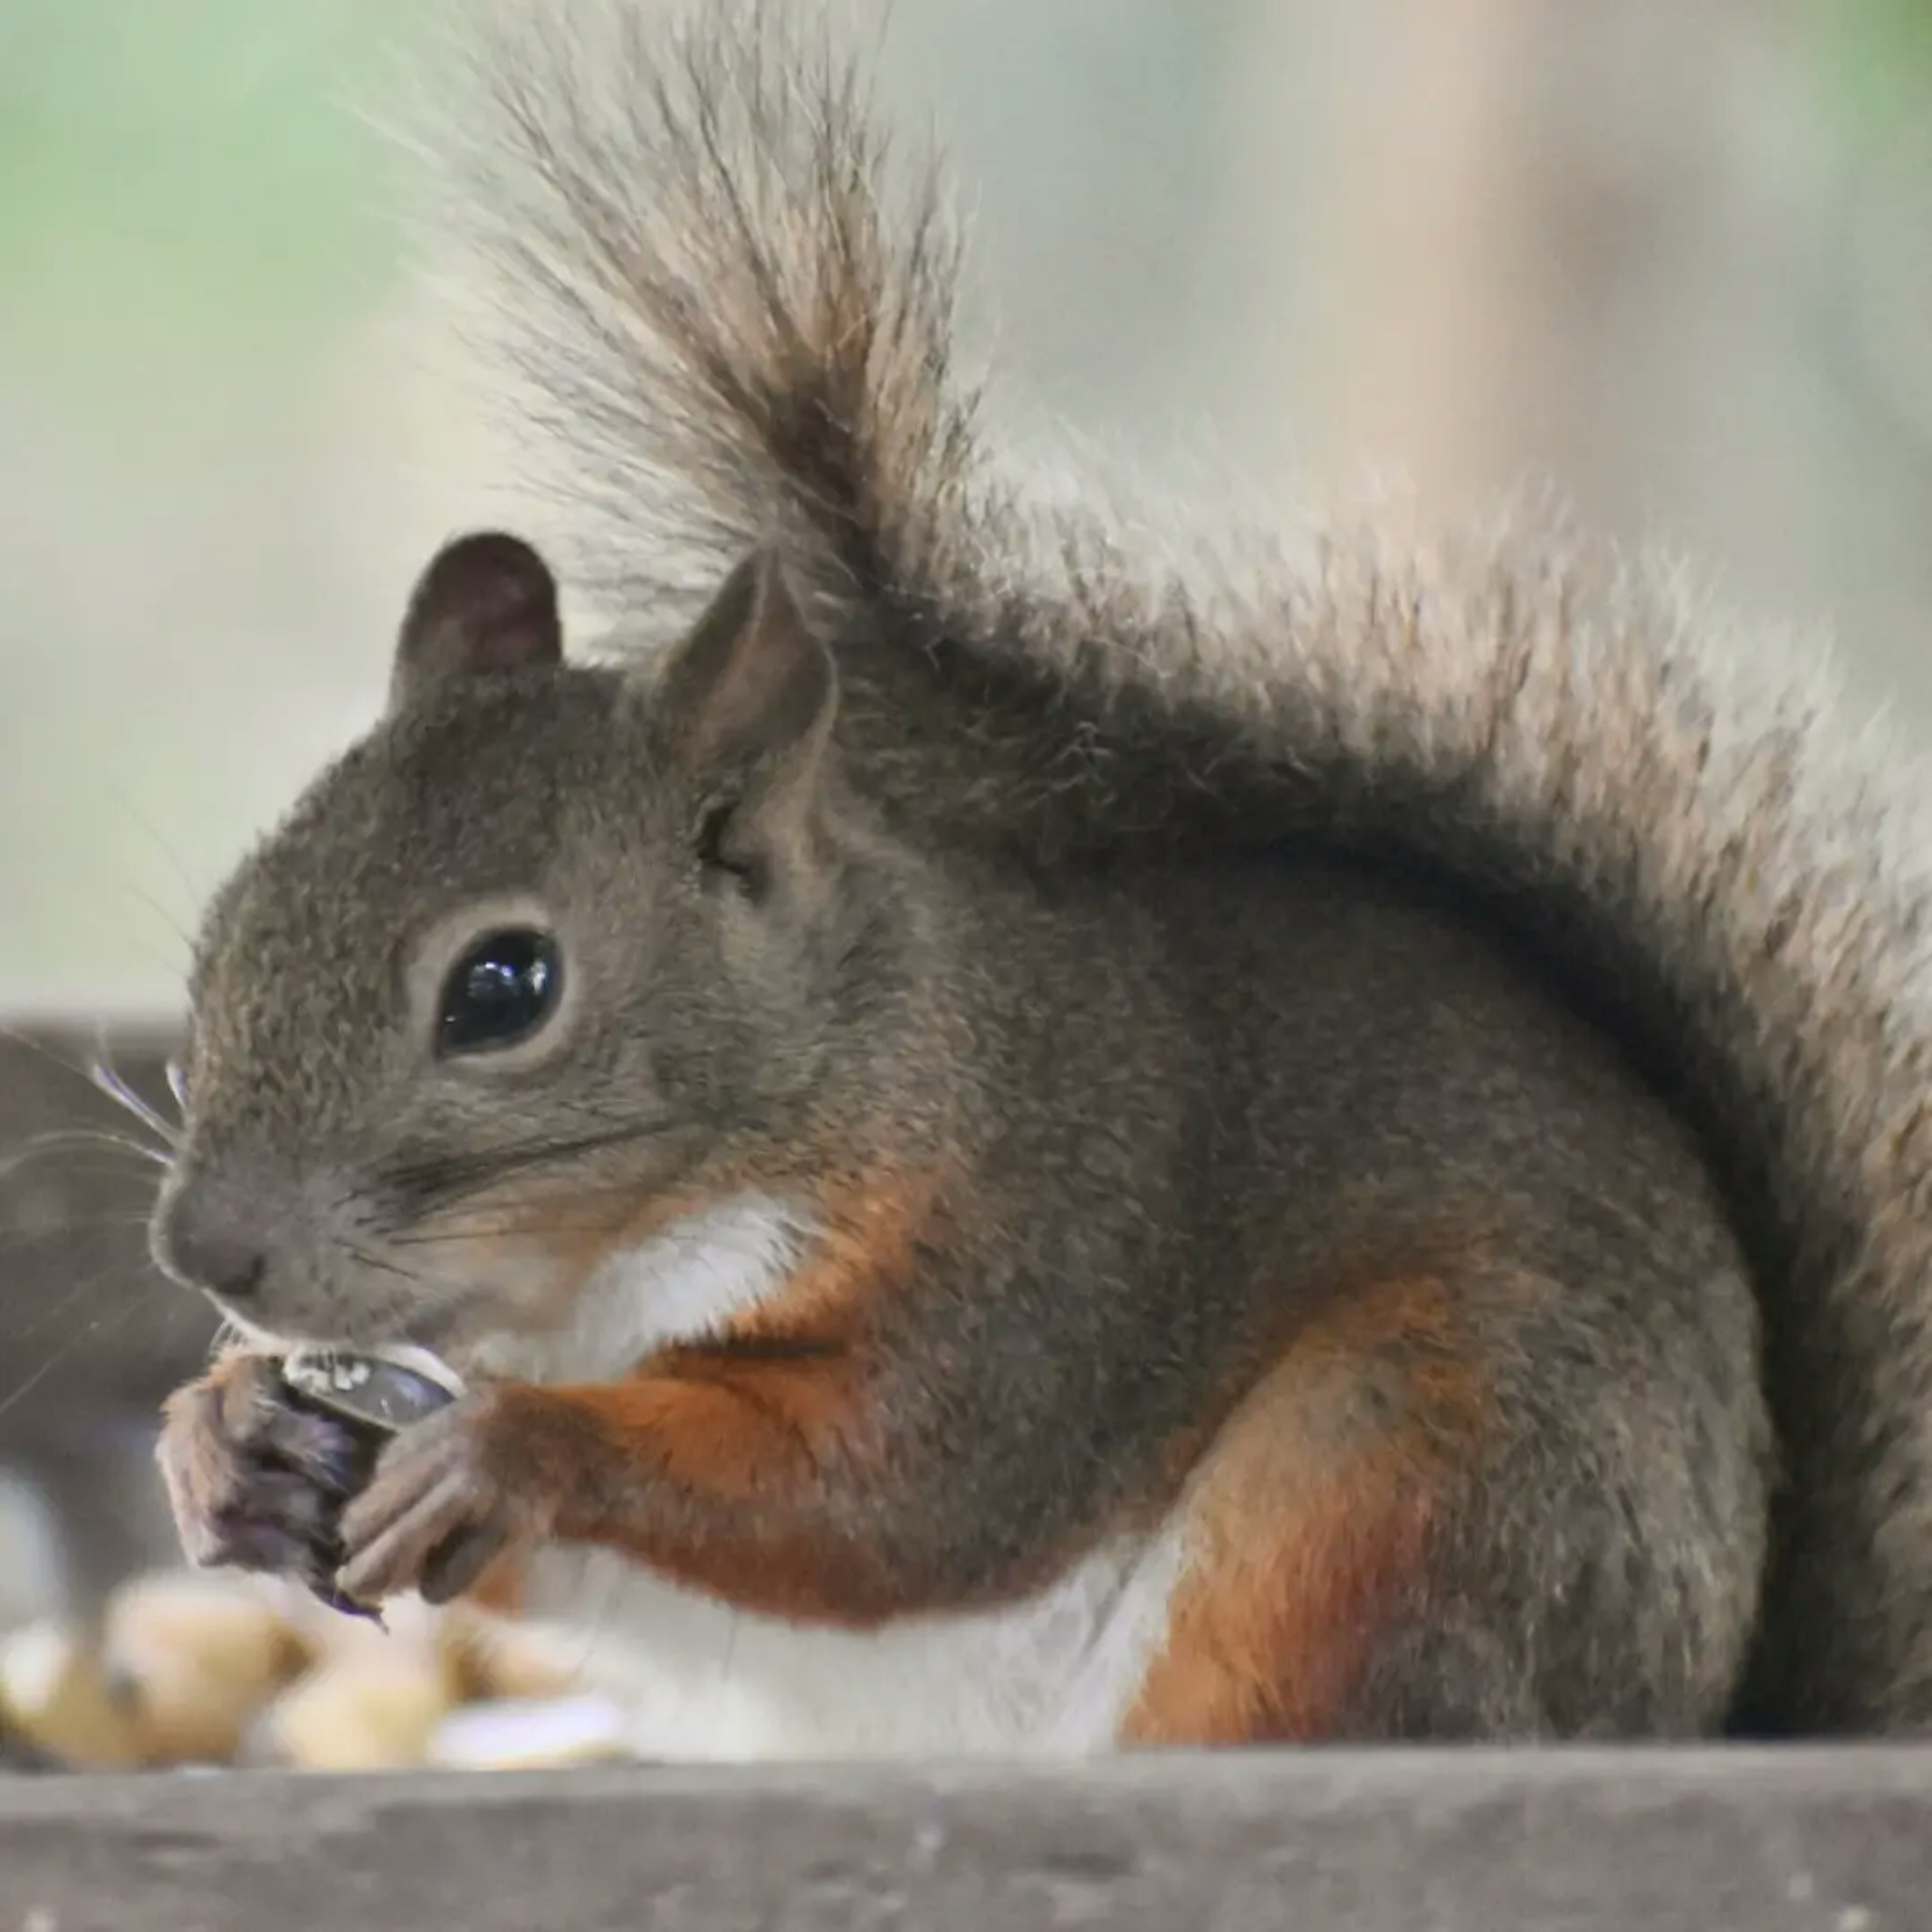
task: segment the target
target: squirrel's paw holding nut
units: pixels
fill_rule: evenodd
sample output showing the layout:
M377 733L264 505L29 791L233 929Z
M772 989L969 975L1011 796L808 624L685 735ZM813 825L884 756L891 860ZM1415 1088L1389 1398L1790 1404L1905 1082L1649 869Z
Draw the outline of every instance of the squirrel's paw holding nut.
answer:
M470 1588L498 1556L538 1532L533 1511L517 1496L513 1475L517 1458L501 1444L502 1408L493 1395L468 1396L402 1432L385 1448L369 1485L351 1502L343 1516L340 1530L344 1558L334 1582L343 1594L358 1603L374 1605L412 1588L432 1605L448 1602Z
M288 1405L274 1358L241 1352L226 1357L204 1376L176 1392L166 1406L157 1456L185 1553L194 1563L307 1577L326 1574L334 1557L336 1518L352 1485L352 1441L339 1424Z

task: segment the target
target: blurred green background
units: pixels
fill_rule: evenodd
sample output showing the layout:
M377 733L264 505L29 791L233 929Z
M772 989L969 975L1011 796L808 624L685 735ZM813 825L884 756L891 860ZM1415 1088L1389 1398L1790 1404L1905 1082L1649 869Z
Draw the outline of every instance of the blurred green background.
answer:
M1154 471L1189 460L1290 489L1399 470L1437 500L1544 476L1612 529L1682 548L1748 610L1834 637L1854 684L1923 733L1932 698L1932 0L898 0L889 46L892 91L938 120L975 204L982 323L996 332L1014 398L1063 416ZM12 1007L170 1006L196 908L238 850L374 708L398 600L427 548L516 481L452 375L444 325L421 295L394 221L406 165L379 130L417 18L409 0L0 0L0 998Z

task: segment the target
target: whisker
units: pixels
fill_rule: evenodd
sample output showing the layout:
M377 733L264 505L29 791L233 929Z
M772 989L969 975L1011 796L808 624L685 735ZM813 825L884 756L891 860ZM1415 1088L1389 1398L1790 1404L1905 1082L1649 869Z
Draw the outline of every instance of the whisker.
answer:
M413 1164L400 1164L388 1177L392 1187L404 1195L417 1196L422 1209L453 1205L500 1184L505 1178L577 1156L658 1138L687 1123L668 1117L508 1150L435 1156Z
M164 1168L172 1165L172 1156L164 1150L109 1129L77 1128L49 1130L31 1137L0 1161L0 1178L12 1174L38 1156L76 1148L125 1154Z
M532 1168L530 1172L512 1174L500 1185L481 1182L458 1199L431 1202L403 1224L412 1227L432 1225L437 1221L500 1208L507 1212L550 1202L636 1202L644 1191L636 1175L627 1174L586 1184L572 1178L564 1180ZM475 1197L488 1193L486 1198L478 1202ZM666 1184L660 1180L652 1184L658 1188Z
M123 785L110 777L105 781L117 804L170 866L190 901L199 904L208 896L206 890L196 884L179 852L161 833L157 824ZM138 894L153 908L185 948L192 951L193 938L181 926L176 915L144 891Z
M419 1273L388 1258L360 1244L350 1244L346 1250L358 1264L376 1270L412 1283L422 1283L424 1279Z
M132 1088L105 1058L97 1058L89 1066L87 1074L92 1084L145 1125L170 1148L178 1148L181 1138L180 1130Z
M444 1225L448 1216L438 1216L399 1228L388 1236L388 1246L399 1246L502 1240L528 1234L592 1234L620 1229L634 1210L639 1198L634 1188L614 1186L594 1193L578 1189L551 1202L542 1192L494 1200L476 1209L452 1210L465 1216L459 1226ZM598 1212L600 1201L610 1204L607 1211Z
M61 1163L56 1172L62 1190L70 1183L90 1190L113 1186L117 1191L112 1200L73 1202L64 1190L56 1202L64 1222L79 1226L116 1216L124 1210L132 1218L146 1220L152 1208L146 1189L139 1184L149 1178L145 1168L136 1168L126 1160L113 1160L104 1151L98 1155L72 1158ZM18 1169L9 1164L0 1164L0 1185L18 1186ZM132 1206L126 1197L129 1189L139 1189ZM37 1222L44 1216L31 1210L26 1218Z
M620 1220L590 1222L551 1222L496 1228L480 1228L391 1237L386 1244L393 1248L433 1248L444 1245L454 1247L483 1244L514 1238L547 1239L590 1236L614 1232L623 1225Z
M70 1239L80 1232L104 1228L133 1232L146 1228L148 1216L136 1211L118 1211L108 1214L66 1216L47 1226L28 1228L11 1228L0 1233L0 1256L26 1252L44 1244Z
M122 889L156 915L181 946L183 955L192 957L194 939L167 907L152 894L129 881L124 881ZM178 974L182 961L180 956L170 958L151 945L147 950L150 958L174 974Z
M0 1040L34 1054L57 1070L90 1085L94 1084L86 1066L64 1058L45 1040L20 1028L0 1023Z
M29 1340L53 1323L72 1318L80 1305L94 1296L99 1291L119 1280L124 1285L131 1285L119 1263L115 1262L100 1267L68 1284L51 1306L24 1327L10 1331L9 1346ZM137 1304L131 1295L128 1304L130 1312Z
M554 1198L591 1198L608 1196L635 1196L640 1191L635 1176L626 1176L584 1184L573 1177L562 1178L532 1169L527 1174L514 1174L488 1191L488 1199L514 1205ZM486 1190L481 1186L472 1191L470 1199L435 1204L426 1213L438 1216L446 1216L475 1211L471 1202Z
M425 1292L447 1300L460 1301L470 1292L471 1284L458 1277L446 1274L440 1270L428 1271L402 1265L357 1243L346 1244L347 1252L358 1264L402 1281L420 1294Z
M139 1303L130 1301L111 1317L97 1317L86 1323L68 1343L52 1351L28 1376L15 1384L0 1400L0 1418L22 1401L61 1365L71 1358L79 1350L124 1325L139 1312ZM96 1286L104 1273L88 1285Z
M179 1113L184 1118L188 1111L186 1067L178 1057L171 1057L166 1064L165 1073L166 1082Z

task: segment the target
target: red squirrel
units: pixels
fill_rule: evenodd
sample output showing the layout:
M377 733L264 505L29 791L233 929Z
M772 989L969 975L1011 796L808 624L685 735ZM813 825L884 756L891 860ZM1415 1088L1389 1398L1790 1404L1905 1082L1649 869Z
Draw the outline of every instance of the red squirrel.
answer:
M452 178L575 522L558 562L502 532L456 538L422 572L400 625L386 710L222 888L199 937L181 1143L152 1224L160 1264L214 1298L242 1339L169 1405L160 1456L194 1556L313 1576L357 1603L463 1595L580 1630L587 1666L629 1692L640 1750L668 1756L1039 1752L1349 1739L1521 1739L1910 1730L1932 1710L1926 878L1910 788L1863 760L1804 686L1760 661L1734 677L1726 627L1660 568L1538 524L1412 542L1340 524L1312 546L1051 506L991 448L953 361L958 247L936 172L890 168L861 70L770 10L709 8L682 24L623 1L536 10L481 37ZM352 1480L327 1420L281 1399L286 1348L429 1348L465 1385ZM559 574L615 616L603 656L565 654Z

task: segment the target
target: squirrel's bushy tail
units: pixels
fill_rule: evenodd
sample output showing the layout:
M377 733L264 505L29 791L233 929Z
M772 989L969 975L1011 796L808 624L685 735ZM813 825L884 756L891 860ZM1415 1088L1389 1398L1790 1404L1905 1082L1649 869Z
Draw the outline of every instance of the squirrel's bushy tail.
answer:
M974 393L953 374L956 246L928 166L895 172L857 68L772 10L714 4L670 16L648 0L522 6L470 40L481 93L465 97L447 178L549 457L547 481L576 504L574 572L640 635L675 628L750 542L776 538L844 628L848 730L886 803L1055 862L1091 848L1322 836L1394 850L1444 871L1486 903L1623 1034L1702 1131L1755 1258L1785 1477L1760 1654L1740 1719L1778 1730L1900 1729L1932 1723L1932 827L1882 748L1835 729L1808 681L1784 674L1659 568L1522 526L1416 544L1363 526L1190 546L1160 525L1041 508L983 449Z

